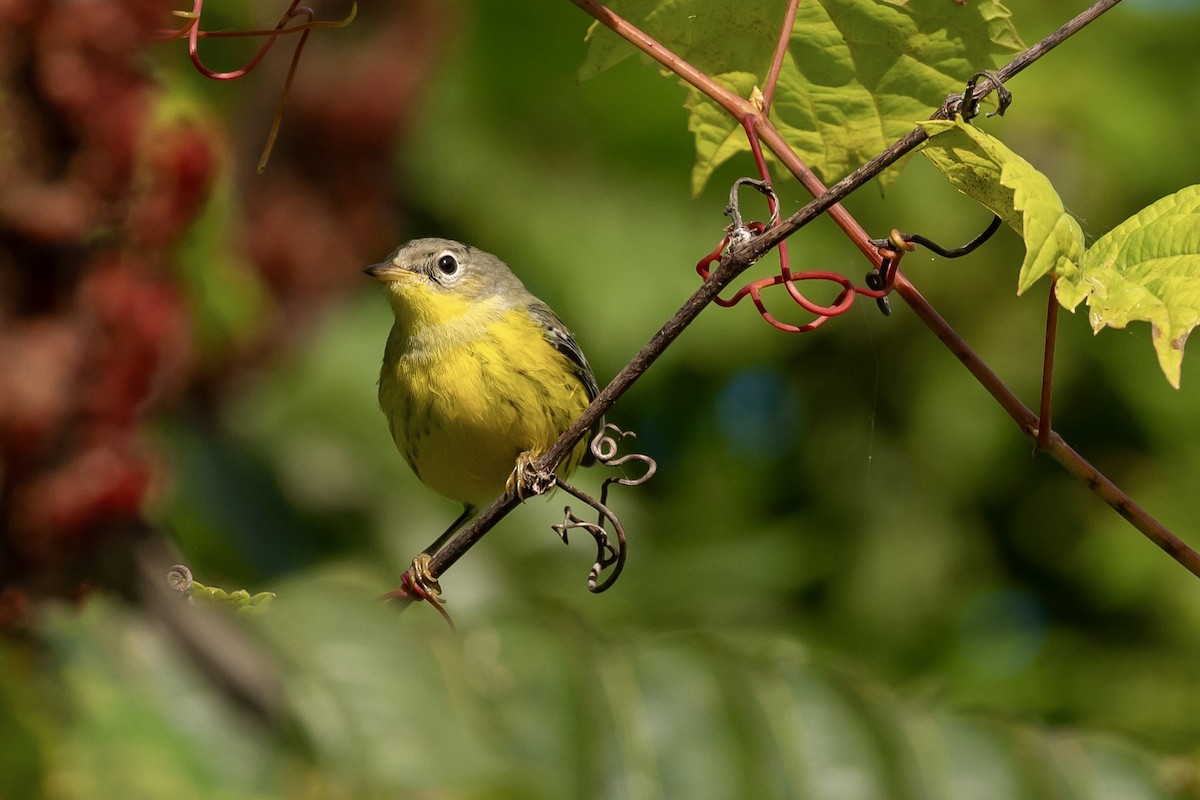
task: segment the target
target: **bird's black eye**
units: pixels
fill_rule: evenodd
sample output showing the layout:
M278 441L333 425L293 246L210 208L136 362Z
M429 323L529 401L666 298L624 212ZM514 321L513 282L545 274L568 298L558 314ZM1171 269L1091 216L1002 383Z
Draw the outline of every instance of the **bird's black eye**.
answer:
M440 256L437 261L437 267L442 273L449 276L455 274L459 268L459 261L452 255L447 253Z

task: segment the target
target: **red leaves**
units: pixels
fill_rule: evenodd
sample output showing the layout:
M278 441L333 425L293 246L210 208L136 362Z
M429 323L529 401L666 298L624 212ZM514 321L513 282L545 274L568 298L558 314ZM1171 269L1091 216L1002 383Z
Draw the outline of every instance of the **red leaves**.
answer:
M91 571L90 560L121 521L136 517L154 470L137 430L158 403L184 385L189 369L188 327L183 303L172 276L169 247L193 220L207 198L217 160L206 135L189 125L153 131L151 113L156 88L145 73L140 44L146 40L158 6L148 3L0 5L0 41L23 41L0 65L0 96L10 114L0 113L0 136L8 155L0 155L0 591L5 598L0 616L20 617L27 590L72 596Z
M150 477L150 470L139 455L129 451L124 443L115 440L111 446L99 443L76 451L70 460L50 471L40 472L14 492L10 513L11 543L17 555L29 563L49 566L61 561L73 560L76 548L88 548L93 533L105 530L107 522L116 522L136 516Z
M132 198L127 224L134 243L140 247L154 249L167 247L192 224L208 198L220 159L210 133L193 123L181 122L148 138L143 148L142 180L136 195Z
M234 206L244 215L204 229L218 232L195 249L187 239L232 152L227 135L252 146L255 133L194 116L164 121L157 113L162 89L148 72L149 54L186 45L154 39L168 22L160 0L60 4L0 0L0 628L17 623L40 595L75 598L83 586L112 584L99 570L97 554L121 561L120 530L133 528L160 466L142 427L150 417L190 395L191 407L210 408L232 367L268 355L294 338L282 335L362 280L359 269L394 243L396 212L390 173L395 143L447 32L445 10L434 0L406 0L371 11L377 23L342 49L308 53L271 172L257 178L247 165ZM221 291L263 287L275 294L226 347L203 353L189 311L225 303ZM250 266L259 274L239 282L221 276ZM201 273L211 252L226 272ZM233 101L260 104L223 84ZM271 96L278 84L265 80L255 87Z
M136 433L147 413L182 384L188 366L187 325L176 290L161 277L147 271L143 262L98 255L84 265L87 272L71 308L61 315L14 322L5 329L0 356L0 452L4 453L8 491L8 548L14 559L35 571L63 566L91 547L93 537L108 529L111 523L136 516L153 471Z
M97 423L123 430L132 429L165 392L178 388L186 372L189 339L178 291L159 276L145 274L146 262L132 259L122 260L100 256L95 260L90 273L80 290L89 358L80 373L79 395L83 412Z

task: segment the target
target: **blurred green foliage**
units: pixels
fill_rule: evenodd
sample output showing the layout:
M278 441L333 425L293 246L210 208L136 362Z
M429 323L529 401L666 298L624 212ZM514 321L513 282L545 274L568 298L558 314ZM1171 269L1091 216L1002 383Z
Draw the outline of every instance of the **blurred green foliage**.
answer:
M0 640L0 798L101 798L1026 797L1196 797L1200 699L1200 584L1075 481L1043 460L957 362L898 301L886 319L869 302L805 337L766 327L751 308L709 309L608 415L661 464L651 484L610 498L630 533L630 563L615 588L596 598L585 592L588 547L565 547L549 532L565 498L526 503L442 579L459 633L419 605L398 616L375 600L457 510L419 485L391 445L373 391L391 312L369 281L292 339L278 362L232 381L204 425L182 411L158 422L152 432L172 471L153 512L204 584L276 593L270 608L249 618L217 619L238 633L212 647L236 650L244 640L280 695L273 728L239 709L178 648L161 620L98 596L81 609L47 610L29 640ZM692 151L681 90L635 58L577 84L588 18L567 2L480 0L457 5L452 47L394 163L408 213L395 236L449 235L498 253L571 325L603 384L696 288L692 265L719 240L727 185L753 167L740 159L722 166L698 201L688 198ZM986 127L1049 176L1090 239L1200 174L1193 134L1200 122L1199 10L1128 2L1012 81L1014 107ZM1195 413L1200 367L1185 357L1181 392L1165 385L1139 327L1091 336L1085 319L1064 315L1059 332L1055 425L1065 438L1185 539L1200 528L1200 416ZM904 261L910 277L985 360L1031 404L1039 383L1045 294L1015 298L1021 242L1007 230L982 250L951 264L918 252ZM988 218L916 159L884 197L868 186L845 204L873 232L914 229L948 245L971 238ZM792 239L793 264L857 274L867 269L833 226L821 220ZM1074 12L1059 5L1015 0L1009 4L1024 40L1034 42ZM214 83L201 88L240 137L262 116L230 99L245 88ZM782 187L785 214L804 202L801 190ZM241 318L246 297L232 297L219 318Z

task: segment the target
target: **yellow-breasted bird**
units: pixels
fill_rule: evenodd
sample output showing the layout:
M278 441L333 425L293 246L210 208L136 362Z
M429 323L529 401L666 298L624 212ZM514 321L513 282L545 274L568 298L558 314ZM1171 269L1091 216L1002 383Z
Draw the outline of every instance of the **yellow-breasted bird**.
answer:
M379 383L379 398L396 446L419 479L433 490L464 505L462 514L413 563L427 580L429 558L483 506L502 493L520 463L523 467L549 448L598 394L597 382L578 344L555 312L529 292L503 261L491 254L449 239L415 239L397 249L386 261L363 270L384 283L395 318L385 349ZM590 463L589 435L560 464L556 473L565 478L581 463Z

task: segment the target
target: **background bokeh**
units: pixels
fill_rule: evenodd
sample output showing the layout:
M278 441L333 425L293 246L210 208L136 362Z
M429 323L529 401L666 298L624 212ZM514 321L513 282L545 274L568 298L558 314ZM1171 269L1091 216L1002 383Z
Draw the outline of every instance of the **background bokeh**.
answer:
M399 615L376 599L459 510L418 483L393 448L374 393L390 309L361 269L410 236L450 236L499 254L571 325L603 385L696 288L693 264L719 240L728 184L753 168L747 159L722 166L701 198L689 198L691 150L680 88L635 57L584 83L576 80L589 18L569 4L533 0L412 0L362 8L351 26L310 36L270 167L253 172L288 63L285 42L243 81L209 82L190 67L183 42L146 42L147 34L176 23L152 1L105 4L0 3L0 535L0 797L431 797L1171 797L1200 795L1200 583L1030 444L899 299L886 319L867 301L808 336L780 334L748 308L708 309L609 413L660 466L653 481L610 498L631 536L627 572L608 594L586 592L590 545L553 536L565 497L529 501L442 579L457 633L421 605ZM1199 180L1200 8L1193 4L1129 0L1012 81L1012 110L983 124L1048 175L1093 239L1156 199ZM1175 532L1200 547L1198 361L1185 356L1181 392L1160 375L1145 325L1093 336L1082 313L1060 320L1054 423L1067 440ZM919 251L905 259L906 273L981 356L1031 405L1038 395L1047 286L1015 297L1020 240L1004 230L984 249L952 263ZM982 230L989 218L916 157L885 197L869 185L845 204L870 231L915 230L952 246ZM157 587L176 560L207 585L277 594L270 607L248 615L183 605ZM866 268L833 225L820 220L792 239L793 265L862 274ZM1014 0L1008 4L1027 44L1056 28L1077 6ZM262 26L278 8L210 3L205 28ZM202 41L202 52L217 71L244 61L247 42ZM316 5L321 19L344 16L345 3ZM806 199L784 185L785 214Z

